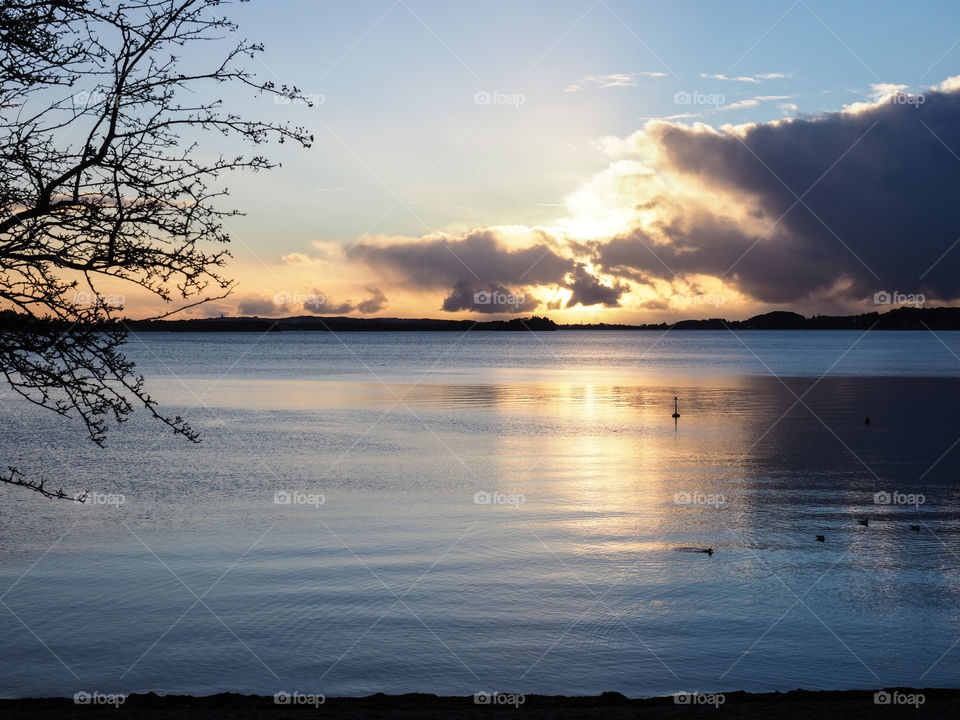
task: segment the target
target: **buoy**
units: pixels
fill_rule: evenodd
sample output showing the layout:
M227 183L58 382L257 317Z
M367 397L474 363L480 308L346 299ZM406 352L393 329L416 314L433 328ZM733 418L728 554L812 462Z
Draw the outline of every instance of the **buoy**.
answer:
M676 395L674 399L675 401L675 411L672 416L674 419L678 419L680 416L678 409L678 398Z

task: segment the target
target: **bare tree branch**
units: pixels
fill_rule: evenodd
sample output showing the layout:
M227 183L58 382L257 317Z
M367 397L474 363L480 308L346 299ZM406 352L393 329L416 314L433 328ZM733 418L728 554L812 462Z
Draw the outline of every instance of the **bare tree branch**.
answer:
M110 422L122 423L139 406L176 433L196 443L198 435L182 418L163 415L120 350L127 336L117 316L123 308L98 291L104 282L131 282L169 303L179 298L188 307L229 294L233 283L221 273L229 256L224 220L240 213L219 205L228 192L219 184L227 172L271 170L276 164L260 153L212 156L201 148L225 137L248 148L287 140L308 148L313 139L304 128L249 119L227 110L217 94L226 84L281 98L304 101L297 88L259 81L244 65L264 48L244 40L224 44L237 27L218 13L227 0L0 0L0 369L9 387L27 401L65 416L80 417L91 441L102 446ZM67 497L12 470L0 482L28 488L50 497ZM181 57L183 48L199 44L212 52L194 53L189 63Z

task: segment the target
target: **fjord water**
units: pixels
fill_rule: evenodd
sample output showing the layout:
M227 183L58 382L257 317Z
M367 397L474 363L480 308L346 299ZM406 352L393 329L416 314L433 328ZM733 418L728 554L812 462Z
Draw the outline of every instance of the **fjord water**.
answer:
M750 332L558 332L553 333L149 334L132 337L128 349L166 410L188 417L204 440L193 446L139 414L97 450L76 425L2 393L2 461L71 489L91 489L95 503L77 506L6 488L0 512L0 696L149 691L190 693L295 691L331 696L420 691L461 695L481 690L575 694L615 690L634 697L685 691L957 686L960 584L960 448L960 333ZM670 417L679 395L680 422Z

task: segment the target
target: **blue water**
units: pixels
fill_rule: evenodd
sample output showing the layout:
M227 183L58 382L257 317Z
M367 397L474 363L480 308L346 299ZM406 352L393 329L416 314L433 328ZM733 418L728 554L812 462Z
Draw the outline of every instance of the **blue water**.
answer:
M7 488L0 511L0 695L13 697L97 692L304 692L330 696L418 691L460 695L483 690L574 694L616 690L635 697L693 690L958 686L960 571L960 444L960 334L823 332L551 333L270 334L146 335L132 338L128 349L166 410L187 416L204 438L193 446L140 415L113 433L105 450L85 442L76 425L0 393L3 462L72 490L93 490L101 504L77 506ZM502 504L476 504L477 493L496 494ZM680 396L680 421L672 421L673 396ZM890 493L892 503L876 504L875 493ZM710 547L713 556L683 549Z

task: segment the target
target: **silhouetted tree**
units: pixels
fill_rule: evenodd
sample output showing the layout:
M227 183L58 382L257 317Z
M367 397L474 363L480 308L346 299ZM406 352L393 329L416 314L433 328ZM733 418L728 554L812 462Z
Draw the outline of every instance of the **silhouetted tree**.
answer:
M224 0L0 0L0 309L0 369L11 389L27 400L65 416L79 416L91 441L102 446L110 422L123 422L138 405L187 440L198 441L197 433L181 418L162 414L120 348L127 337L117 318L121 303L99 291L104 282L131 282L169 302L179 300L188 306L227 294L232 283L220 274L228 255L223 220L239 213L217 207L226 192L218 183L224 173L239 170L261 171L276 164L261 154L223 156L205 145L226 136L251 146L288 139L307 148L313 140L303 128L248 119L225 109L217 90L230 85L288 101L306 102L295 88L259 81L244 66L264 48L243 40L224 44L237 27L221 14ZM66 497L64 491L48 489L42 479L29 479L11 466L0 481L33 489L49 497Z

